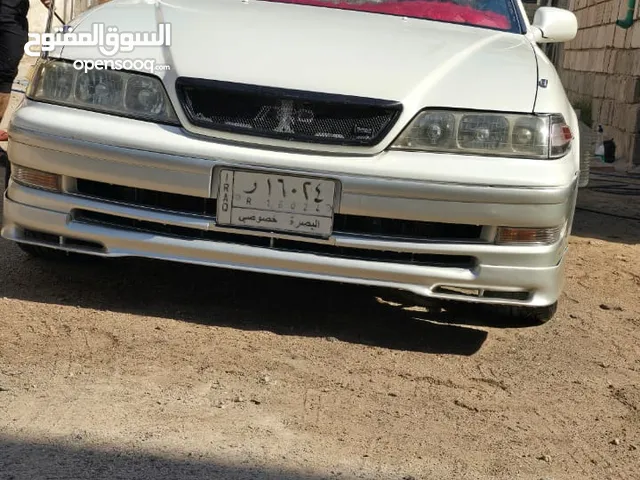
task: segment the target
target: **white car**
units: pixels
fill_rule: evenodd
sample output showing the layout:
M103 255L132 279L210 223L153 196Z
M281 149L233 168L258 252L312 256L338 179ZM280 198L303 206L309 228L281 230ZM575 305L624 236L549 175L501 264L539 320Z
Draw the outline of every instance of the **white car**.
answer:
M4 201L2 235L35 256L62 252L114 257L132 256L390 288L432 299L455 300L507 306L510 313L541 323L553 317L563 286L564 265L580 178L578 121L554 68L537 44L572 40L577 31L576 17L570 11L541 7L530 25L520 0L407 1L378 0L114 0L75 19L71 32L91 35L99 24L109 32L157 32L160 24L171 41L117 52L113 36L108 56L103 45L59 45L39 62L25 100L10 124L9 160L11 176ZM152 60L156 66L152 75L138 62L129 62L129 70L82 68L82 62L101 60Z

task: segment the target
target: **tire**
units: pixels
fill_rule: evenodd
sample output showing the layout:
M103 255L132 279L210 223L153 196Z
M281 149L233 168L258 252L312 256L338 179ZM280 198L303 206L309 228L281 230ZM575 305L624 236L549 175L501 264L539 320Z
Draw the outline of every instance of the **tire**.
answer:
M455 316L460 315L468 317L491 318L491 322L480 322L489 326L516 327L539 326L550 321L554 317L557 310L558 303L556 302L551 305L542 307L532 307L484 304L455 300L429 299L403 290L380 290L378 295L387 301L400 304L406 307L418 306L425 307L442 307L449 314Z
M558 302L556 302L551 305L540 307L503 306L498 307L498 311L506 317L512 323L525 326L537 326L545 324L554 318L557 310Z
M30 244L18 243L18 246L23 252L32 257L40 259L60 261L61 260L66 260L70 258L72 254L67 252L50 248L33 245Z
M48 262L74 264L79 264L89 262L95 262L100 260L101 258L91 255L73 252L69 252L62 250L17 242L17 244L20 249L29 256L35 259L42 260Z

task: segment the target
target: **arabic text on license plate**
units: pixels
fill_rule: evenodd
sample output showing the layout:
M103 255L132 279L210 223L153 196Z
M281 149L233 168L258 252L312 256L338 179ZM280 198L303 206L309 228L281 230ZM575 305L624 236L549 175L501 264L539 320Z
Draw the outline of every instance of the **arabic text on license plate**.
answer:
M335 190L335 182L331 180L243 171L221 170L218 197L217 224L252 228L273 231L279 231L329 237L332 231Z

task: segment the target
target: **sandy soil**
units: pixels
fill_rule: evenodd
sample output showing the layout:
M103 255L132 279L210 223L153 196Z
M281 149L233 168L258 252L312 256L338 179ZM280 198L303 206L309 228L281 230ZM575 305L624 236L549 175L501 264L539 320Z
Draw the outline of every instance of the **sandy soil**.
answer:
M138 260L60 265L30 259L8 242L0 241L0 479L217 479L372 478L391 479L640 479L640 222L579 210L571 242L566 289L556 318L544 327L522 328L501 324L491 312L476 310L455 314L388 304L369 289ZM640 182L612 175L599 177L580 197L580 208L640 218L640 197L631 195Z

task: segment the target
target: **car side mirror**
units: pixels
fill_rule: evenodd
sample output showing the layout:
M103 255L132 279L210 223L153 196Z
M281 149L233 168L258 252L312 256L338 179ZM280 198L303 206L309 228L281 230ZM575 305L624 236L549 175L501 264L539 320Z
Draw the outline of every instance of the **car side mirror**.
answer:
M577 19L573 12L561 8L551 7L540 7L536 12L532 24L532 29L535 41L538 43L557 43L570 41L574 39L577 33L578 28Z

